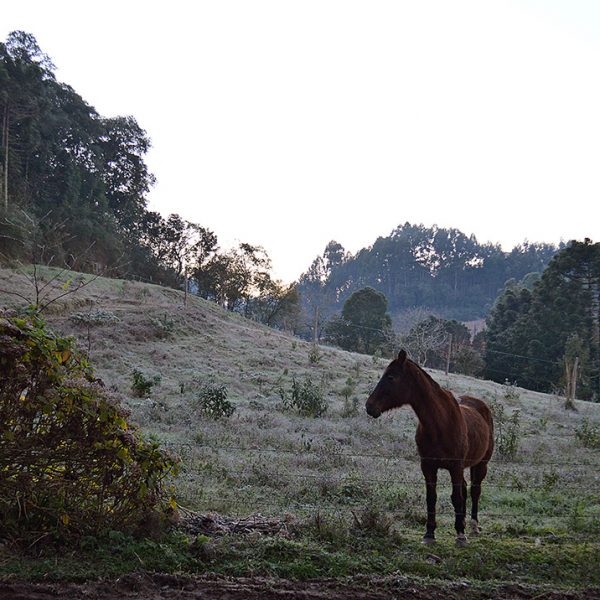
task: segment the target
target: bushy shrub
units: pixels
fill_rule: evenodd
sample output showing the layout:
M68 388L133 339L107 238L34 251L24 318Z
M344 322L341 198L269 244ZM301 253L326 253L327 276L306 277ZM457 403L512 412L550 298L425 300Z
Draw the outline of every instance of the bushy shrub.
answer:
M136 397L144 398L148 397L153 387L160 384L161 380L161 375L155 375L149 378L136 368L132 373L132 391Z
M197 404L198 408L203 415L216 420L231 417L235 411L235 407L227 398L228 392L226 386L222 384L217 384L210 382L204 382L201 387L198 396Z
M320 387L312 382L311 378L307 378L301 383L293 376L291 389L288 392L280 387L280 395L285 407L296 411L301 415L315 418L323 416L327 412L328 404Z
M0 538L29 543L42 540L63 540L74 536L93 535L110 530L133 531L175 508L174 500L168 496L166 488L169 479L176 471L176 462L158 447L157 443L145 441L127 422L128 415L94 376L91 366L75 348L73 339L52 335L38 316L33 313L18 317L0 314Z

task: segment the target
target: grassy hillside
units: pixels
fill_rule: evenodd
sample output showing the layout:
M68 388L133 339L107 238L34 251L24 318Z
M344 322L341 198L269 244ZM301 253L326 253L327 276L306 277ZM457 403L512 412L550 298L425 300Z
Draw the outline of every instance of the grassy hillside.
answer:
M176 483L178 504L190 509L242 516L257 512L286 519L295 533L289 537L247 536L207 542L198 562L175 561L181 570L209 570L232 574L259 573L298 577L401 573L443 579L465 578L474 582L509 581L571 587L600 585L600 542L600 405L577 402L577 412L564 411L562 398L460 376L431 371L432 377L457 394L467 393L487 399L495 410L499 446L482 489L481 522L484 533L465 550L455 549L449 477L442 471L438 491L438 544L433 549L420 546L425 520L424 486L414 444L415 417L407 407L373 421L364 412L364 401L388 361L323 347L315 357L309 344L233 315L194 296L184 308L182 293L146 284L99 278L88 286L48 307L47 319L56 330L76 336L107 386L117 391L131 411L133 419L182 458L182 471ZM303 385L308 379L320 388L329 406L324 417L303 417L287 405L294 379ZM202 414L200 398L207 383L225 387L236 410L231 417L214 420ZM31 296L31 285L22 274L0 269L0 307L22 306L24 301L6 291ZM146 395L137 398L132 390L134 369L150 380L160 375L160 382ZM114 569L140 568L134 557ZM43 274L47 281L53 272L45 269ZM98 567L99 575L112 571Z

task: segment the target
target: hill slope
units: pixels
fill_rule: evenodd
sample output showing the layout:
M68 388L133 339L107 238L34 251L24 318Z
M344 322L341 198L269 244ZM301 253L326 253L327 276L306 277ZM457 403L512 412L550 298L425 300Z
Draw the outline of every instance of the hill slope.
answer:
M366 396L383 371L386 361L322 347L318 362L310 362L310 344L244 319L194 296L184 308L182 292L139 283L99 278L77 293L51 304L46 317L55 329L75 336L89 353L101 379L120 394L137 422L182 457L182 471L176 483L179 504L193 509L239 515L258 511L277 516L288 512L309 525L305 543L257 541L249 551L225 547L211 568L231 573L245 567L288 576L340 575L370 570L385 573L400 569L415 574L451 579L464 572L479 580L553 581L561 585L600 584L600 575L585 567L598 561L600 524L599 449L583 446L581 438L594 443L594 424L600 423L600 405L578 402L578 413L565 412L560 398L470 378L431 371L434 378L457 394L468 393L487 399L495 409L499 445L483 488L481 521L486 535L472 542L478 551L464 555L454 549L449 478L442 473L438 493L439 562L427 560L427 552L418 545L425 518L424 490L413 439L416 420L410 409L396 410L375 421L362 410ZM282 404L282 394L289 398L293 379L319 384L330 406L322 418L302 417ZM225 385L237 410L231 418L215 421L202 416L197 405L203 381ZM23 302L6 291L28 296L32 288L24 276L6 269L0 270L0 306L13 307ZM135 398L131 389L133 369L162 379L146 398ZM384 536L385 552L369 537L357 543L365 535ZM90 317L98 323L88 327Z

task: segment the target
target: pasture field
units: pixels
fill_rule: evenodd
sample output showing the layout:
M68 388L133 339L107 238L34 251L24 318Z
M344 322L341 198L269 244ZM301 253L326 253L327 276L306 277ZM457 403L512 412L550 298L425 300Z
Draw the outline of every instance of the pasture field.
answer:
M425 489L414 442L416 419L408 406L372 420L363 410L366 398L388 361L321 346L316 353L310 344L252 322L193 296L184 308L183 293L147 284L100 278L78 292L49 306L46 317L55 330L78 337L80 347L89 352L98 374L132 412L132 419L181 458L181 472L175 482L177 503L188 510L239 518L258 514L281 523L280 534L253 533L190 537L177 532L160 541L126 539L115 535L109 542L95 541L73 555L34 558L0 555L0 575L78 580L142 571L237 576L270 576L300 580L364 576L400 578L483 591L509 585L525 586L533 596L555 590L582 595L585 588L600 588L600 404L577 402L577 412L565 411L563 398L467 377L430 371L435 380L458 395L466 393L488 400L496 415L497 448L481 493L480 522L483 532L464 549L455 548L449 476L443 470L439 476L437 545L425 548L420 542L425 522ZM0 307L23 305L23 301L5 291L29 295L32 289L24 276L3 268L0 272ZM302 416L290 404L295 389L320 390L328 406L324 416ZM207 389L224 389L236 412L215 420L201 410ZM155 384L138 398L132 388L134 370Z

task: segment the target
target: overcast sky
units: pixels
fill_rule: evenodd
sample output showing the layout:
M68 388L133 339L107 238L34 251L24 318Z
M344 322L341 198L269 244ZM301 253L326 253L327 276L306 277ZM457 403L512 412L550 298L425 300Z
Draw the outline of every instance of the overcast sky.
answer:
M166 215L174 211L215 231L223 248L242 241L263 245L273 260L275 273L288 282L296 278L333 238L353 253L406 221L457 228L508 248L524 240L553 242L588 236L600 242L600 3L594 0L434 1L320 0L111 1L22 0L1 3L0 37L17 28L32 33L57 66L57 78L71 85L104 116L132 114L154 141L147 161L158 182L150 195L150 208Z

